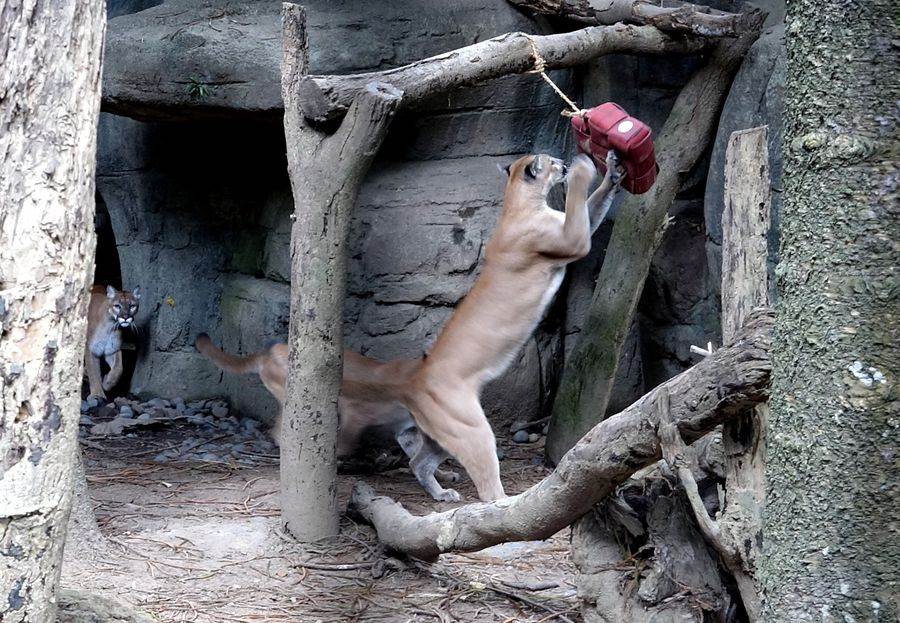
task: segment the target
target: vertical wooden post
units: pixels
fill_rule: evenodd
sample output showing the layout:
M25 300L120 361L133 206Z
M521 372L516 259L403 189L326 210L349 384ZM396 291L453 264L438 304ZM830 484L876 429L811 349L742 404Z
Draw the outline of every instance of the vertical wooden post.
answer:
M105 22L105 3L101 0L58 0L54 2L3 3L0 13L0 326L0 621L7 623L50 623L56 621L56 595L71 502L76 453L89 282L93 271L95 240L93 227L96 132L100 103L100 72Z
M771 188L766 126L731 133L726 150L724 194L722 268L722 325L723 345L730 345L751 310L757 307L771 305L767 263L771 200ZM758 620L760 600L756 579L756 561L760 548L765 485L765 440L768 405L761 405L724 424L723 443L725 462L726 498L719 522L723 534L727 535L733 550L739 553L740 569L733 569L746 610L751 621Z
M337 130L332 135L310 124L304 116L298 96L298 86L308 70L308 46L305 10L298 5L284 2L282 85L285 113L284 121L288 166L294 198L293 226L291 240L291 303L289 337L290 350L286 400L280 433L282 522L298 540L311 541L335 534L339 528L335 494L336 466L335 448L338 423L337 402L341 384L343 311L346 286L347 229L359 187L389 127L403 93L384 83L371 83L358 94Z

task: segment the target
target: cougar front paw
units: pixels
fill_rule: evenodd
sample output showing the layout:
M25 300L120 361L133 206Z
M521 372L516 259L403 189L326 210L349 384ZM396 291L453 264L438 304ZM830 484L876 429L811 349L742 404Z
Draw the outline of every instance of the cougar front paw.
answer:
M103 390L109 391L117 384L117 379L110 379L108 376L103 379L101 386L102 385Z
M460 494L454 489L444 489L443 491L433 496L436 501L445 502L458 502L461 498Z
M458 472L450 470L445 470L439 469L435 471L435 475L438 480L444 482L450 482L452 483L459 482L460 476Z
M579 182L589 184L596 175L596 168L590 157L584 154L578 154L575 158L570 168L569 175L569 182Z
M614 150L609 150L606 160L607 173L610 177L610 181L615 185L619 184L623 176L623 172L618 155Z

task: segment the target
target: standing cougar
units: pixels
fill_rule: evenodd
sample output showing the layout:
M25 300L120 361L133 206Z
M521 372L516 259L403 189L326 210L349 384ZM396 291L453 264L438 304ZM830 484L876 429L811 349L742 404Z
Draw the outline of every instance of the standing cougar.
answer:
M134 318L138 310L141 296L140 287L136 287L131 291L117 291L113 286L93 285L90 291L87 328L87 341L84 358L85 370L89 383L90 395L106 399L105 391L111 390L118 382L123 372L123 365L121 349L121 331L126 330L134 330ZM101 370L101 357L109 365L110 371L104 377Z
M569 172L561 160L545 155L521 157L509 167L502 212L495 232L486 247L483 270L468 295L462 300L419 368L413 374L401 400L409 409L418 427L460 462L472 478L481 499L488 502L506 496L500 479L495 437L480 405L480 394L484 385L504 372L541 319L563 279L566 265L585 256L591 248L591 235L606 215L619 182L618 159L611 150L607 161L607 173L597 190L588 198L589 187L597 172L589 157L578 155ZM551 187L567 178L565 214L550 208L546 200Z

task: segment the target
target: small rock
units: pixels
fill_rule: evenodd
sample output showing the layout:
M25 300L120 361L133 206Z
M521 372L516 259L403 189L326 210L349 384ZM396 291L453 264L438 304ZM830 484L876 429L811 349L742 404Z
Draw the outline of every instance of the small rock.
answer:
M134 417L134 411L130 405L124 404L119 407L119 414L123 416L130 417Z
M136 422L143 423L148 423L152 421L152 419L149 413L143 413L136 418Z
M150 400L144 403L145 406L156 408L164 408L170 406L168 401L164 399L158 397Z
M116 406L121 408L122 406L126 405L130 405L131 401L127 398L123 397L116 397L113 402Z
M173 398L173 404L174 408L179 414L183 414L187 411L187 407L183 399L179 397Z
M101 419L116 418L118 414L116 409L114 405L110 404L103 405L98 411L97 416Z
M227 417L229 412L227 408L219 403L217 403L211 407L210 406L210 411L214 417L222 419Z
M540 435L536 433L531 433L528 437L528 441L532 443L536 442L540 439Z
M98 407L101 403L101 399L96 396L89 396L84 402L88 410Z
M80 409L81 413L85 413L89 411L91 409L90 408L86 400L81 402L81 406Z
M548 423L544 425L542 429L542 434L546 436L548 434L549 430L549 423Z
M520 430L515 433L513 437L513 441L517 443L524 443L528 442L529 438L529 433L525 430Z
M93 419L90 416L86 415L82 415L80 419L80 425L91 426L95 423Z

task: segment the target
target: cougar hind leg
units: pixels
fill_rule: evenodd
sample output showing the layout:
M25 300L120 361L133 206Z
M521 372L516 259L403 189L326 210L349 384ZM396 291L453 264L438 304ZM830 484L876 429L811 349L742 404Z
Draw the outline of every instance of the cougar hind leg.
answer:
M422 433L414 426L409 426L398 433L396 437L399 444L410 459L410 469L418 481L432 498L438 501L457 501L461 498L457 491L443 488L435 477L436 473L452 481L459 478L455 472L444 472L437 467L450 456L435 442Z
M500 478L495 437L481 407L477 392L460 383L447 382L423 392L414 401L416 422L426 435L434 440L443 449L458 460L466 470L475 485L481 500L490 501L506 497Z

